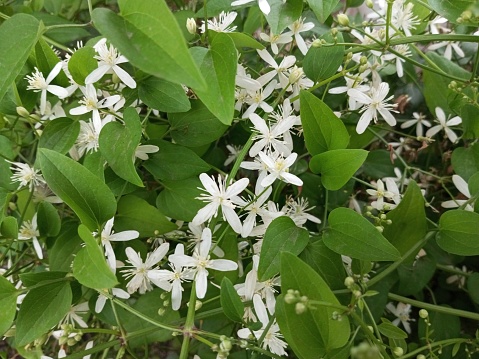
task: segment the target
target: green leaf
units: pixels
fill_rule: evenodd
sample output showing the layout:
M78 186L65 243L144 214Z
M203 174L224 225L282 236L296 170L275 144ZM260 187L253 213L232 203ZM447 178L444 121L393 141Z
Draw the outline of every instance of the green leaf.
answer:
M172 82L189 86L199 89L206 89L206 82L190 55L178 24L164 0L145 0L141 1L131 0L120 0L119 4L121 12L121 16L105 8L97 8L93 10L92 17L95 26L101 34L107 37L132 64L145 72Z
M94 151L86 153L84 157L83 162L83 166L87 169L98 178L101 182L105 182L104 172L105 170L105 160L100 151L92 152Z
M78 234L78 223L74 222L64 222L62 225L60 234L55 240L53 247L48 252L50 270L55 271L70 271L72 263L77 252L82 248L81 246L82 242Z
M220 122L207 108L201 101L195 100L191 100L191 110L185 113L168 113L168 118L171 125L171 136L177 144L188 147L197 147L209 144L221 137L224 132L228 129L228 126Z
M463 21L461 22L457 21L461 16L462 13L467 10L471 10L473 5L477 4L476 0L428 0L429 4L435 12L444 17L449 21L455 24L468 25L473 25L477 26L477 19L475 24L473 21Z
M479 145L474 144L466 148L464 147L459 147L454 150L451 157L451 161L454 171L466 181L469 181L470 177L479 171Z
M14 286L4 277L0 275L0 335L4 336L3 335L10 327L12 323L16 313L16 301L17 297L20 292L17 292Z
M439 247L449 253L459 255L470 256L479 254L479 214L472 212L461 210L451 210L446 212L440 217L439 224L439 232L437 237L436 237Z
M325 306L316 306L314 310L310 310L302 314L297 314L293 305L286 304L281 295L276 302L276 317L282 333L295 353L302 359L317 358L322 356L333 349L343 347L349 339L350 329L348 316L343 316L341 321L333 320L333 314L337 309ZM326 283L315 271L293 254L284 251L281 255L281 285L282 293L286 293L289 289L298 290L301 296L305 296L310 300L321 301L337 305L341 305Z
M390 323L384 322L378 325L378 327L380 333L388 338L395 339L405 339L408 337L407 333L402 330L396 326Z
M139 84L138 93L139 98L148 106L159 111L171 113L190 111L191 105L187 96L182 86L156 77L150 77L144 80Z
M467 279L467 285L468 293L470 297L473 301L474 303L479 304L479 273L475 272L470 275ZM0 333L2 332L0 329Z
M332 76L336 73L343 62L345 45L323 46L317 47L312 46L308 51L304 59L303 66L304 72L309 78L315 82L319 82ZM320 40L325 40L327 44L332 44L336 42L343 43L343 38L340 32L336 34L336 41L331 33L327 33L321 37Z
M22 69L32 49L41 35L41 27L40 22L30 15L20 13L15 15L3 22L0 28L0 39L3 39L0 43L0 100L3 98L8 89Z
M301 91L300 94L301 119L303 127L306 146L309 153L313 156L330 150L345 149L349 142L349 135L345 126L342 122L324 102L312 94L306 91Z
M85 247L79 250L74 260L72 268L74 277L83 285L89 288L98 289L103 289L112 288L118 284L116 277L107 264L104 256L96 240L89 229L84 225L80 225L78 228L78 234L85 243Z
M134 165L135 151L140 143L142 132L141 121L134 107L127 107L123 114L123 119L124 125L116 121L109 122L103 128L99 137L99 144L100 152L114 172L120 177L140 187L143 187L143 183L137 172ZM121 151L117 150L119 145L121 145Z
M5 189L0 187L0 224L1 224L5 216L8 206L10 198L11 198L10 193L9 191Z
M228 318L233 321L238 322L243 322L244 306L231 281L227 277L223 277L221 284L221 288L220 301L223 311Z
M299 257L319 274L326 282L331 289L344 289L344 279L347 275L340 255L338 253L334 252L327 247L321 239L315 242L308 244Z
M53 237L58 235L60 231L61 227L61 220L57 210L51 203L44 201L39 203L37 210L37 218L38 228L42 236Z
M309 6L313 11L320 22L320 23L325 24L326 20L337 6L339 2L339 0L307 0Z
M270 26L270 30L272 34L276 35L280 35L285 28L290 25L300 17L302 13L303 4L303 0L289 0L285 1L281 0L267 0L270 5L271 9L270 13L266 17L267 21Z
M84 86L85 84L85 78L98 67L98 61L94 57L96 53L93 47L87 46L75 51L71 57L68 63L68 69L74 81L78 84Z
M43 148L39 150L39 158L43 175L51 190L58 196L73 210L84 224L91 230L98 230L101 224L113 217L116 211L116 200L109 188L87 169L77 162L54 151Z
M51 271L46 271L42 272L36 272L38 273L29 272L20 274L20 278L24 286L31 287L45 281L49 281L64 278L67 274L67 272Z
M195 92L202 101L213 114L224 124L230 125L233 119L235 98L235 82L237 62L237 52L232 39L226 34L219 33L214 36L209 50L204 48L196 47L192 48L191 52L202 74L208 81L208 89L195 88Z
M16 218L11 216L6 216L1 223L0 232L4 238L18 239L18 223Z
M141 198L131 195L123 196L118 204L118 214L115 218L115 226L119 231L128 230L136 230L140 233L140 237L151 237L169 232L177 228L175 224L171 222L156 208Z
M310 167L313 172L321 174L321 180L324 187L329 190L337 190L344 186L352 177L361 166L367 157L368 151L357 149L336 149L315 155L310 162Z
M72 293L69 281L63 281L49 284L30 290L25 297L21 305L16 322L16 345L23 346L35 340L60 322L60 321L70 309L72 298Z
M203 192L199 189L202 185L198 178L191 178L181 181L164 181L163 184L165 187L163 191L161 191L157 198L156 204L159 210L167 216L177 220L192 221L192 220L200 209L206 205L205 203L197 199L196 198Z
M372 261L394 261L400 259L400 254L396 248L391 244L387 240L377 229L373 224L356 212L348 208L341 207L333 210L329 215L329 223L330 227L323 237L325 244L332 250L340 254L349 256L358 259Z
M391 154L389 151L377 149L369 152L366 160L363 165L362 172L365 175L374 178L395 177L394 168L399 166L396 161L392 162Z
M479 121L476 120L477 108L475 105L470 104L466 104L461 108L460 115L462 122L463 131L462 139L474 139L479 137Z
M69 118L63 117L65 118L57 118L48 122L43 131L39 141L39 148L45 148L64 154L68 152L75 143L78 137L80 130L80 123Z
M142 165L154 176L162 180L173 181L182 180L199 175L199 174L210 170L210 166L191 150L188 148L165 141L155 141L154 143L160 148L158 152L150 156L149 160L145 161Z
M230 32L226 34L233 40L233 41L236 48L240 50L245 47L250 48L257 49L261 50L265 48L261 43L256 40L250 35L240 32ZM211 36L211 34L217 34L216 32L212 31L208 34Z
M420 292L431 280L436 270L436 262L428 256L424 256L415 260L411 259L412 263L400 265L397 270L399 277L399 286L397 290L397 294L404 296L414 295Z
M398 206L387 214L387 219L392 221L392 224L384 226L383 236L387 238L391 244L395 246L403 256L408 250L425 237L427 229L427 223L425 211L425 205L423 196L419 187L414 181L410 181L405 194Z
M280 268L280 256L282 252L288 252L298 256L309 242L309 235L307 230L296 226L292 219L286 216L282 216L274 219L268 227L264 236L258 270L258 277L259 281L265 281L271 278L279 272Z
M455 110L459 113L463 104L462 95L449 89L450 79L441 75L426 70L423 71L424 91L423 91L426 103L429 110L432 114L435 114L435 107L441 107L447 115L451 113ZM458 65L438 54L432 51L429 51L426 56L443 71L447 73L466 80L470 80L471 74Z

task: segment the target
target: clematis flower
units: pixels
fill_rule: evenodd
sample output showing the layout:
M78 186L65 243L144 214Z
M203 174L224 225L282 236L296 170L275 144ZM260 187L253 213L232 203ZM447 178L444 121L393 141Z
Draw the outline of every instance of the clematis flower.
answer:
M41 174L40 175L40 170L37 170L27 164L19 162L13 162L6 160L9 163L13 165L9 168L13 171L11 178L12 182L20 182L19 187L16 189L18 190L23 187L28 186L30 192L35 187L40 186L46 184L46 183Z
M287 27L291 30L294 37L297 45L299 49L303 55L306 55L308 48L304 40L301 35L301 32L305 32L310 30L314 28L314 23L310 22L304 23L304 18L300 17L299 19L294 22L290 25Z
M471 198L471 194L469 190L468 184L463 178L458 175L453 175L452 180L455 186L461 194L465 196L468 200L463 200L459 199L449 200L441 203L442 208L457 208L465 204ZM466 204L465 210L470 211L474 211L474 203Z
M114 217L107 221L101 233L101 241L103 245L105 250L105 254L107 258L107 262L110 267L113 271L116 269L116 258L115 253L111 244L112 241L127 241L138 238L140 232L133 230L124 231L116 233L113 230L114 221ZM93 234L96 235L96 233Z
M356 89L349 89L347 93L351 97L356 101L364 105L364 107L359 111L363 113L359 120L355 131L359 134L365 133L364 132L372 120L377 124L378 118L378 112L386 121L391 126L396 125L396 120L391 113L392 109L395 108L395 105L385 103L390 100L393 96L387 97L389 90L389 84L385 82L381 82L378 87L372 87L369 94L366 94Z
M399 126L403 129L411 127L416 124L416 134L418 137L422 137L424 132L423 131L423 126L430 127L431 127L431 125L430 121L426 120L425 115L421 114L423 113L413 112L413 115L414 119L408 120L403 123Z
M286 71L296 63L296 57L291 55L284 57L279 65L276 62L269 52L265 49L261 50L257 50L258 55L266 62L268 63L273 70L266 73L258 78L257 81L263 85L267 84L277 75L280 84L282 88L286 88L289 82L288 77L285 75Z
M433 44L429 46L429 50L436 50L445 47L444 52L444 57L449 60L453 59L452 58L453 49L458 58L463 58L465 55L464 51L462 50L460 46L459 47L460 42L453 42L448 41L444 42L439 42L435 44Z
M241 236L244 238L248 237L253 229L256 225L256 216L263 214L267 210L263 208L264 204L268 199L272 191L272 187L269 187L263 192L262 188L257 188L254 194L259 195L255 200L249 198L248 200L244 199L239 199L235 202L244 209L247 213L246 217L243 222L243 228L242 226Z
M275 319L270 327L269 324L269 319L266 308L260 296L256 294L253 297L254 308L257 316L262 325L261 329L252 332L256 339L259 339L263 337L262 348L270 351L275 354L282 356L287 354L285 350L287 344L282 339L282 335L279 327ZM237 331L238 337L245 339L249 339L252 331L248 328L244 328ZM265 336L264 332L269 325L269 328Z
M207 25L208 23L208 29L217 32L232 32L236 30L236 26L229 27L233 23L237 16L237 13L233 11L231 12L225 12L223 11L219 14L218 19L214 18L212 20L208 20ZM206 29L205 21L203 21L200 29L201 33L205 33Z
M448 120L444 112L441 107L436 107L435 112L436 113L437 121L439 124L432 127L426 132L426 137L432 137L440 131L444 130L447 137L453 143L457 142L458 136L449 128L452 126L458 125L462 123L462 119L458 116L456 116Z
M32 239L32 242L36 253L39 259L43 259L42 249L38 240L40 234L37 223L37 214L36 212L31 221L24 221L24 222L19 231L18 240L28 240Z
M193 269L195 274L196 290L197 297L200 299L204 298L207 290L208 276L208 269L212 269L222 271L229 271L236 270L238 267L237 263L233 261L225 259L210 259L210 253L212 241L212 234L210 228L204 228L202 235L202 241L199 246L196 247L192 256L188 256L183 254L173 254L169 256L169 261L171 262L176 266L189 267Z
M391 22L396 28L403 31L406 36L411 36L411 30L416 28L420 23L419 17L415 16L412 10L415 4L409 3L405 4L405 0L395 0L393 4Z
M140 294L142 294L153 289L150 283L150 280L148 274L152 267L162 260L169 250L169 243L164 243L152 252L148 254L144 263L139 252L135 252L134 248L128 247L126 248L125 252L128 258L127 262L131 264L130 269L122 270L123 276L128 279L131 278L127 285L128 293L133 293L138 290Z
M292 153L285 158L281 155L276 152L269 155L265 153L260 151L259 156L268 168L268 172L270 172L261 182L261 186L267 187L273 183L277 178L287 183L290 183L297 186L303 186L303 181L295 175L289 172L289 167L291 167L296 160L297 156L297 153Z
M266 149L270 151L273 149L286 156L290 155L292 148L292 142L289 147L284 140L280 140L277 138L282 138L285 132L289 132L290 128L296 123L296 116L291 116L284 120L275 124L270 127L266 124L266 121L256 114L254 113L249 116L249 118L254 125L254 129L257 133L254 137L255 142L249 152L250 157L255 157L261 150Z
M28 90L32 90L35 92L41 92L40 101L40 114L44 115L46 110L47 92L49 92L55 95L61 99L68 96L68 91L62 87L50 84L53 80L60 72L62 68L62 62L58 62L53 68L45 80L44 76L35 66L35 72L31 75L27 75L25 78L29 84L27 87Z
M249 179L245 178L239 180L228 187L225 181L219 176L217 185L213 177L210 178L206 173L202 173L199 177L207 193L203 193L197 198L205 202L209 202L205 207L201 208L193 219L193 223L197 225L210 221L213 217L217 216L219 208L221 208L223 219L227 221L236 233L241 233L242 224L234 209L236 207L233 202L236 196L244 190L249 185Z
M96 313L100 313L103 309L105 305L108 298L104 295L100 293L95 304L95 311ZM131 296L121 288L112 288L111 293L114 297L117 297L123 299L127 299Z
M260 33L260 37L263 41L268 42L270 43L272 52L276 55L280 52L279 51L278 44L287 44L291 42L293 40L291 32L285 32L285 33L278 35L271 33L268 35L265 33Z
M127 72L118 66L120 64L128 62L128 61L124 56L119 54L116 48L111 45L108 47L106 43L106 38L102 38L94 47L98 55L94 57L99 60L97 69L96 69L85 78L85 84L90 85L100 80L106 73L115 73L122 82L127 86L131 88L136 88L136 82Z
M411 305L400 302L395 307L393 303L389 303L385 306L391 313L397 317L398 318L394 319L392 323L397 326L398 326L401 322L404 327L407 333L411 334L411 330L409 322L411 321L415 321L416 320L410 318L409 316L411 309Z

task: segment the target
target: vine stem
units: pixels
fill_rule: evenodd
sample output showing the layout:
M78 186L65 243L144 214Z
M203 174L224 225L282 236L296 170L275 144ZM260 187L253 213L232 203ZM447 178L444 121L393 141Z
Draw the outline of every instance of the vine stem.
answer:
M191 289L190 297L187 315L183 332L183 340L179 357L179 359L187 359L188 357L189 345L193 330L194 326L195 315L196 297L196 284L193 280L193 283Z

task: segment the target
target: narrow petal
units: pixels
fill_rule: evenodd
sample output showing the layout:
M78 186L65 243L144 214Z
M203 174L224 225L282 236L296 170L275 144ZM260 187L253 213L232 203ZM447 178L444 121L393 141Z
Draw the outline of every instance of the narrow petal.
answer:
M261 11L266 15L268 15L269 14L271 9L269 3L268 4L267 0L258 0L258 4L260 8Z
M216 195L220 193L218 186L214 180L209 176L205 173L201 173L199 177L200 180L202 184L206 191L212 195Z
M103 309L107 299L104 295L100 294L96 302L95 307L95 311L96 313L100 313Z
M203 299L206 293L207 289L207 279L208 271L207 271L203 269L198 271L195 279L196 285L196 292L197 296L199 299Z
M169 243L162 243L147 259L145 265L149 268L150 268L157 263L163 259L163 258L167 253L169 249Z
M360 134L364 133L366 129L370 123L372 119L371 117L367 116L367 112L365 112L361 117L357 125L356 130L357 133Z
M453 175L452 178L454 184L459 191L468 198L472 197L471 196L469 189L468 184L463 178L458 175Z
M209 268L211 268L220 271L232 271L238 269L238 264L235 262L230 260L222 259L215 259L209 261Z
M220 204L216 202L213 202L209 203L204 207L200 209L196 215L192 220L193 224L199 225L208 221L213 217L216 215L219 205Z
M48 85L47 90L49 92L55 95L61 99L67 97L68 95L68 91L64 88L59 86L53 85Z
M181 307L182 293L183 289L179 280L175 280L172 285L171 295L172 301L172 308L173 310L177 310Z
M256 293L253 297L253 302L255 311L258 318L263 325L263 328L268 325L269 321L265 305L262 300L260 296Z
M139 232L134 230L127 230L129 231L125 231L119 232L109 236L109 241L127 241L138 238L139 236Z
M111 67L107 65L101 65L96 69L91 72L85 79L85 85L92 84L98 81L109 71Z
M225 217L227 221L235 232L239 234L241 233L242 229L241 221L236 213L231 207L223 206L222 205L222 210Z
M50 84L53 79L59 74L62 68L63 64L62 60L55 65L47 77L45 81L48 84Z
M243 178L239 180L230 185L227 189L224 195L228 198L230 198L237 195L243 191L248 185L249 183L249 179L247 178Z
M396 125L396 121L395 117L391 114L391 112L384 108L378 108L378 111L389 125L391 126L395 126Z
M207 228L204 228L202 232L200 245L199 246L199 254L202 258L206 258L209 254L211 248L212 240L212 234L211 229Z
M113 66L113 70L123 83L130 88L135 89L137 85L134 79L124 70L118 66Z
M33 237L33 245L36 253L39 259L43 259L43 254L41 246L37 238L35 237Z

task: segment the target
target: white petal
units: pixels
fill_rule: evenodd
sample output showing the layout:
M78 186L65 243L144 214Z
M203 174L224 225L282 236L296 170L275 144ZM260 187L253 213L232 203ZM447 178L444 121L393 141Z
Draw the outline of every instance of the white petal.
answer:
M459 191L468 198L472 197L471 196L471 194L470 194L467 182L461 177L458 175L453 175L452 178L454 184Z
M289 183L297 186L301 186L303 185L303 181L300 178L293 174L291 173L285 172L281 175L284 180Z
M91 72L85 79L85 85L92 84L98 81L109 71L111 67L108 65L101 65L96 69Z
M247 178L243 178L228 186L228 187L225 193L226 198L230 198L237 195L243 191L248 185L249 183L249 179Z
M95 311L96 313L100 313L103 309L105 304L106 304L107 297L103 296L105 295L100 294L96 302L95 307Z
M262 300L260 296L256 293L253 297L253 302L255 311L258 318L263 325L263 329L269 323L269 319L267 313L265 305Z
M242 227L241 222L238 216L234 210L230 207L226 206L222 206L222 210L225 217L227 221L235 232L239 234L241 233Z
M163 243L148 257L145 263L146 267L150 268L161 260L167 253L169 249L169 243Z
M378 108L378 111L389 125L391 126L395 126L396 125L396 121L395 117L391 114L391 112L384 108Z
M261 11L266 15L268 15L269 14L271 9L269 3L268 4L267 0L258 0L258 4L260 8Z
M205 295L207 290L207 279L208 271L207 271L203 269L198 271L196 277L195 276L196 288L196 293L198 298L200 299L204 298Z
M114 66L113 69L113 70L124 84L130 88L135 89L137 85L134 79L124 70L118 66Z
M119 232L109 236L108 240L111 241L127 241L138 238L139 236L139 232L134 230L127 230L129 231L125 231Z
M126 254L130 262L136 267L140 267L143 263L142 259L141 258L137 252L132 248L131 247L127 247L125 251Z
M211 268L220 271L232 271L238 269L238 264L235 262L230 260L222 259L217 259L213 260L209 260L209 268Z
M214 216L216 215L219 205L219 203L215 202L210 202L212 203L208 203L205 207L201 208L193 219L192 222L197 225L199 225L208 221Z
M205 258L208 256L211 248L212 240L212 233L210 229L206 228L202 230L201 241L199 245L199 253L200 257Z
M201 173L199 177L200 180L202 184L206 191L212 195L216 195L220 193L218 186L214 180L205 173Z
M357 133L360 134L364 133L366 129L370 123L372 119L370 116L367 116L367 112L365 112L361 117L357 125L356 130Z
M181 307L182 293L183 289L179 280L175 280L172 285L171 295L172 301L172 308L173 310L177 310Z

